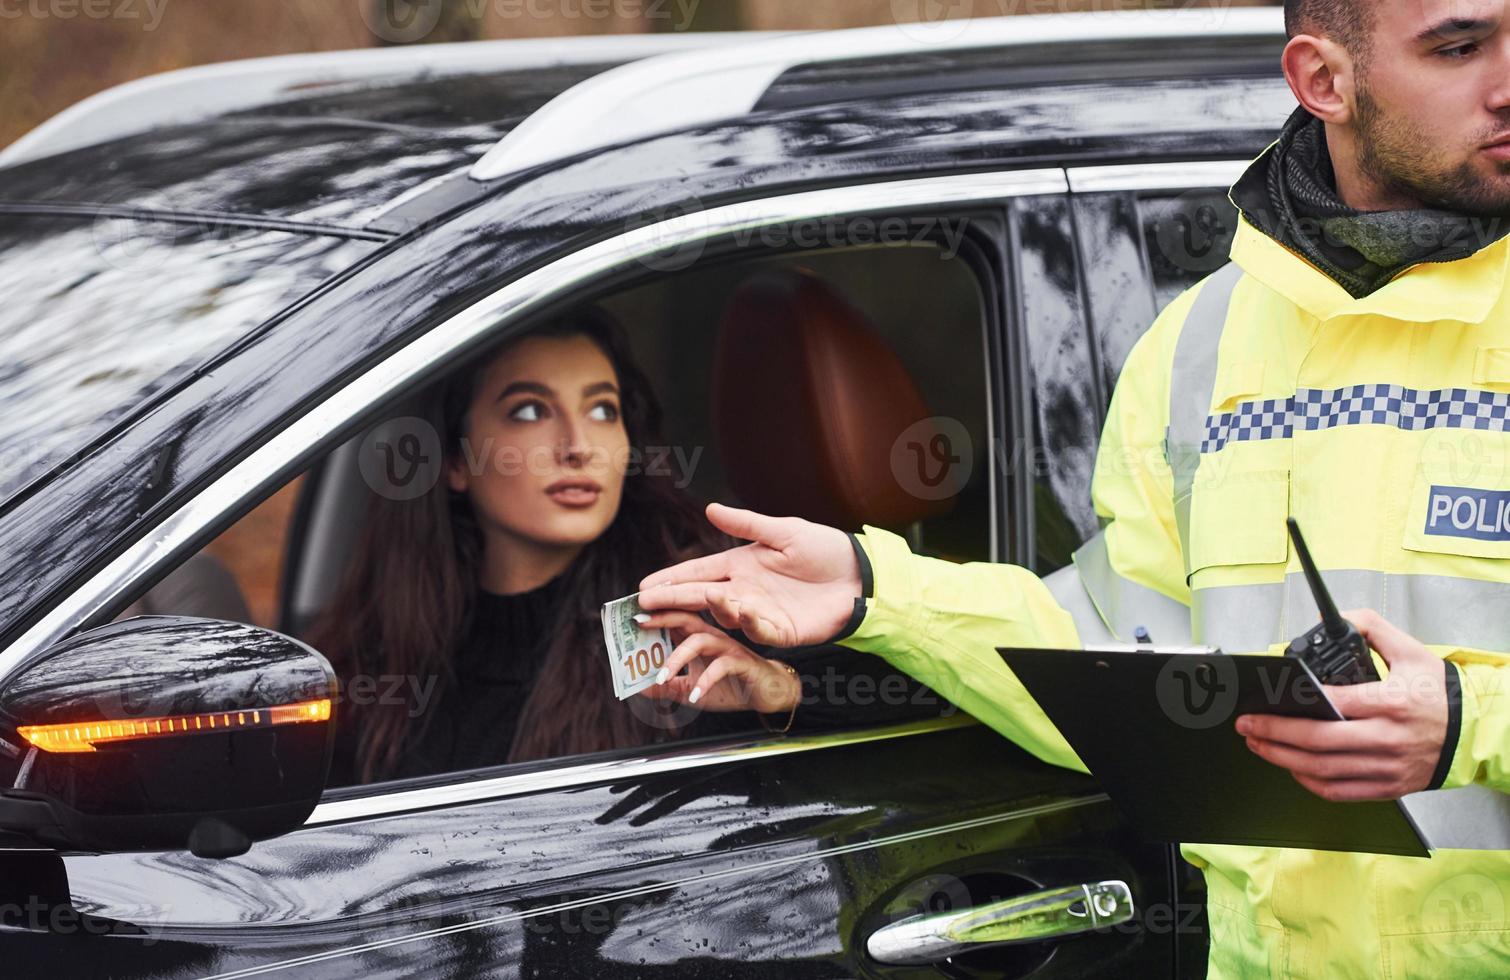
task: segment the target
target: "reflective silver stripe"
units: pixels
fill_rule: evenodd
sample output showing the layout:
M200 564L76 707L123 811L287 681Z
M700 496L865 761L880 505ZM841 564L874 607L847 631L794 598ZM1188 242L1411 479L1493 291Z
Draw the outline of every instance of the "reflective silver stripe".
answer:
M1370 570L1326 570L1325 579L1339 609L1372 608L1424 643L1494 651L1510 650L1510 616L1504 615L1510 598L1510 583L1441 576L1388 574ZM1284 583L1206 588L1193 591L1192 620L1196 641L1220 646L1226 652L1256 651L1290 639L1316 623L1320 616L1302 571L1287 575ZM1431 849L1510 850L1510 796L1481 786L1413 793L1401 800Z
M1450 645L1495 652L1510 651L1510 583L1445 576L1392 574L1363 569L1326 569L1323 575L1338 609L1371 608L1425 644ZM1191 614L1194 642L1220 646L1225 652L1246 652L1265 649L1273 643L1285 642L1316 624L1320 616L1302 571L1290 572L1282 583L1212 587L1193 590Z
M928 718L882 727L863 728L845 732L823 732L774 740L758 732L709 745L658 747L658 751L577 764L572 758L558 759L552 767L535 771L489 776L486 772L459 780L415 789L396 789L382 783L360 787L360 795L320 802L302 826L308 827L384 818L401 814L481 803L546 792L566 793L604 782L625 784L663 774L679 774L677 778L696 779L698 770L738 762L742 763L809 751L835 751L853 745L921 735L980 724L969 716L958 712L953 716Z
M1401 802L1431 849L1510 850L1510 795L1482 786L1420 792L1403 797Z
M1074 564L1068 564L1041 579L1056 602L1070 614L1073 620L1082 646L1105 644L1116 640L1090 598Z
M1208 276L1198 292L1177 339L1170 377L1170 411L1165 443L1165 454L1172 471L1175 516L1187 578L1192 570L1189 564L1189 527L1190 493L1200 460L1200 451L1215 385L1218 362L1218 349L1233 292L1244 271L1234 263L1230 262Z
M1132 642L1136 625L1144 625L1155 643L1162 646L1189 644L1191 636L1190 610L1184 605L1155 590L1121 576L1111 566L1104 528L1073 553L1073 561L1082 590L1093 604L1099 620L1117 641ZM1082 633L1082 643L1092 642Z

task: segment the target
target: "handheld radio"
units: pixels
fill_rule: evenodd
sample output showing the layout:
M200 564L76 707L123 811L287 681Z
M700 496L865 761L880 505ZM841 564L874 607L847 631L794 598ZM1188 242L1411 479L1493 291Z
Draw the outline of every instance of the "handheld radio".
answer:
M1376 681L1381 679L1374 667L1366 640L1352 624L1341 617L1321 578L1305 544L1297 523L1293 517L1288 517L1287 526L1321 617L1321 623L1291 641L1285 654L1301 659L1322 684L1347 685Z

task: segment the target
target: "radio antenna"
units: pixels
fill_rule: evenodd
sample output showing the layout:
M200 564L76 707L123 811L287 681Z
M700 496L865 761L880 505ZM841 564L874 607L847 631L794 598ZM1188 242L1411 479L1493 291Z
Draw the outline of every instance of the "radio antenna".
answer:
M1297 522L1293 517L1287 517L1287 526L1327 633L1331 638L1340 638L1348 632L1348 624L1340 615L1325 585L1305 543Z

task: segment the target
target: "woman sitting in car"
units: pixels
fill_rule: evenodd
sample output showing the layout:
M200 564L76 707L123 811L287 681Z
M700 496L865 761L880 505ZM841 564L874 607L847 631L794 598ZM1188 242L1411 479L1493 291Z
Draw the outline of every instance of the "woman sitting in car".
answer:
M440 480L417 500L374 496L351 568L331 604L305 638L329 657L349 690L353 678L408 680L405 684L366 683L383 698L347 699L331 782L369 782L638 745L688 734L757 727L753 715L721 720L671 708L694 699L699 710L775 713L776 726L789 725L802 691L794 670L759 655L715 627L684 615L672 639L702 634L690 673L620 703L613 695L599 619L600 604L631 593L650 571L734 544L710 527L695 504L673 487L673 478L634 464L659 440L660 410L644 375L631 361L621 329L606 314L589 310L564 317L500 349L431 390L424 415L446 451ZM702 668L723 660L710 683L697 684Z

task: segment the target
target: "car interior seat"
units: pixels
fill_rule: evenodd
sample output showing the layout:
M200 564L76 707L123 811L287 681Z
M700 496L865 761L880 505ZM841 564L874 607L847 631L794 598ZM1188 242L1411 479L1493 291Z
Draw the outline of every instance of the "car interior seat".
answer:
M808 269L788 268L753 274L735 286L722 316L714 356L712 393L714 429L729 488L741 505L767 514L800 517L850 531L869 523L906 535L915 551L927 552L919 522L951 510L954 498L935 499L910 491L902 478L908 457L897 449L902 440L933 439L932 412L914 379L865 314L846 301L832 285ZM831 644L787 652L805 675L840 678L846 685L863 676L880 691L899 681L900 697L828 704L826 725L891 724L938 717L945 702L882 660Z
M819 276L806 269L786 268L756 273L736 285L722 315L714 358L712 397L715 432L730 488L744 507L778 516L796 516L852 531L867 523L906 533L918 522L950 510L953 498L926 499L904 486L894 465L898 440L916 424L924 426L923 441L929 439L931 412L915 380L865 316Z
M201 617L251 624L252 620L246 600L233 574L226 565L207 551L201 550L182 563L115 617L115 621L141 615L173 615Z
M376 429L369 428L338 446L308 473L295 505L281 579L279 630L299 637L332 599L355 552L364 514L375 494L359 467L359 452L365 440L392 441L383 437L383 430L417 411L417 403L411 400L394 407Z

